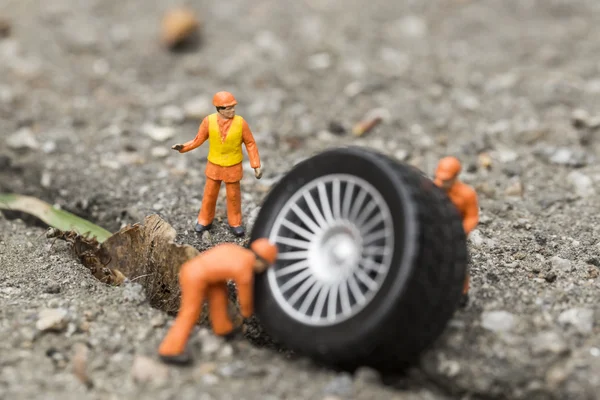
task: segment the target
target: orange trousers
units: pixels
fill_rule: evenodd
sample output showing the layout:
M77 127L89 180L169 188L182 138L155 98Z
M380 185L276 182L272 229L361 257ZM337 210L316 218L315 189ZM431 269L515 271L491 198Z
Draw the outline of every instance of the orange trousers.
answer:
M470 276L468 273L467 275L464 282L463 289L463 294L467 294L469 290L470 286Z
M208 297L209 311L209 315L213 331L217 335L223 336L233 331L234 327L228 315L228 288L225 282L216 284L206 285L203 280L193 279L180 279L181 291L181 303L179 311L174 323L159 347L159 354L166 356L172 356L184 353L189 336L200 316L205 296Z
M205 226L209 225L214 219L217 200L222 181L212 179L207 176L205 185L201 208L198 215L198 223ZM228 224L233 227L240 226L242 222L241 203L241 192L240 181L236 182L226 182L227 212Z

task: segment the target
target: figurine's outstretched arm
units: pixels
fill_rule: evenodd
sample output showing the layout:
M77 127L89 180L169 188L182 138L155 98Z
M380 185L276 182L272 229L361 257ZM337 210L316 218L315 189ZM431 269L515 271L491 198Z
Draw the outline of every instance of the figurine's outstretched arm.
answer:
M209 136L208 125L208 116L201 123L196 136L193 140L189 141L182 145L177 145L173 146L173 149L177 150L181 153L188 152L195 149L201 145L207 140Z

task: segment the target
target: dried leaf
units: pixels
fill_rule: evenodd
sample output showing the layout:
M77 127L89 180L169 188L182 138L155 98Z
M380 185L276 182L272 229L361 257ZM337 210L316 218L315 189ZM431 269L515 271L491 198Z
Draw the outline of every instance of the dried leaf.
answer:
M100 255L108 259L106 267L113 271L118 271L131 280L140 283L144 288L152 306L167 312L174 312L178 309L180 292L178 280L179 270L182 264L199 254L198 250L191 246L175 244L176 232L173 227L157 215L151 215L146 217L143 225L138 224L126 226L102 243Z
M71 244L76 255L97 279L108 284L121 285L126 278L141 284L144 288L152 306L167 312L176 312L179 306L180 289L178 279L179 270L182 264L199 254L198 250L188 245L181 245L174 243L176 232L172 226L155 214L146 217L143 225L139 224L129 225L121 229L101 244L95 240L84 237L73 232L65 232L57 230L49 231L46 237L55 237L66 241Z
M75 232L79 235L84 235L90 237L95 237L100 243L112 235L109 231L69 212L55 208L51 205L43 201L33 197L14 194L0 194L0 209L23 212L35 216L47 224L62 231L71 231Z

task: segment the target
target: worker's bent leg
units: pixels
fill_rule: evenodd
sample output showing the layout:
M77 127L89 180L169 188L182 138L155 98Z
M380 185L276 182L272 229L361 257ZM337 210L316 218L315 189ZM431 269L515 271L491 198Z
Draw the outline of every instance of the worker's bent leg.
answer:
M226 183L227 206L227 210L228 224L233 227L241 226L242 221L241 204L241 193L240 182Z
M465 278L465 280L463 286L463 294L467 294L469 290L470 286L470 276L468 273Z
M233 330L233 325L228 314L228 289L226 283L210 285L207 294L209 305L209 314L213 330L216 335L223 336L229 333Z
M221 185L221 181L217 181L210 178L206 176L206 182L205 184L201 207L200 211L198 215L198 223L204 226L207 226L212 223L215 215L215 210L219 192Z
M175 356L183 353L185 349L189 336L194 326L197 322L200 316L203 304L204 296L206 289L204 282L194 278L194 275L187 273L191 268L198 268L198 265L187 263L182 266L180 275L181 295L181 303L179 311L174 323L159 347L159 354L165 356Z

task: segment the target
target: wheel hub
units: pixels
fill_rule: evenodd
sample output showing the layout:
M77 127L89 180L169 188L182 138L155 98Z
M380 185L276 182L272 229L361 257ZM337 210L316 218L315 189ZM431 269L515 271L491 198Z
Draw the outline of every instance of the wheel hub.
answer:
M267 273L273 295L280 307L293 318L306 324L316 326L334 325L346 320L360 312L376 295L386 276L391 264L394 246L394 234L391 211L380 193L366 180L348 174L332 174L315 179L298 189L286 202L275 219L269 238L280 246L277 263Z
M359 230L351 223L347 221L338 221L336 224L325 230L321 234L314 242L309 254L310 266L314 275L317 279L327 283L333 283L342 281L352 274L354 270L358 267L362 250L362 241Z

